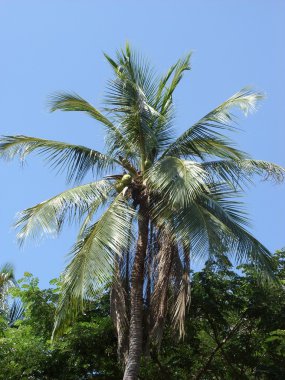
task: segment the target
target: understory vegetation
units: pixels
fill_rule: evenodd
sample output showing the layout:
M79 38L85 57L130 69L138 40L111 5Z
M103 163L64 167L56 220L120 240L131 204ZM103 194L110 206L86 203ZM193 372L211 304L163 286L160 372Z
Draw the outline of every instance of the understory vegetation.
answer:
M265 284L260 282L260 277L253 266L249 264L242 265L236 268L222 255L214 260L208 260L201 271L191 273L191 305L187 311L184 340L180 342L170 327L171 317L167 316L164 336L160 348L150 346L142 359L139 378L147 380L172 379L178 380L195 379L285 379L285 251L278 251L273 256L275 277L279 281L274 284ZM49 289L40 289L37 278L26 272L24 276L19 282L19 287L10 287L11 298L20 299L24 309L21 319L11 325L3 312L0 324L0 380L7 380L68 380L97 378L108 380L122 378L123 370L117 359L117 339L109 309L109 287L100 292L84 314L80 314L63 336L54 341L50 341L61 284L59 280L53 280Z

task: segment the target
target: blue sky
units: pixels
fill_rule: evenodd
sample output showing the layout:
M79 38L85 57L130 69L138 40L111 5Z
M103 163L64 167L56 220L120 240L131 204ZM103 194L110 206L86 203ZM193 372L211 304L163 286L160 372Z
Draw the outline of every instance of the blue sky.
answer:
M1 58L0 62L1 108L0 135L21 134L64 141L83 145L102 150L104 139L103 131L94 121L83 115L70 113L48 113L47 96L58 90L75 91L98 107L104 95L105 84L112 72L103 58L103 50L111 55L128 41L151 60L158 72L163 72L183 54L193 50L192 71L187 74L175 97L177 116L177 135L221 102L246 85L251 85L266 93L266 98L257 113L245 118L240 114L239 124L243 131L233 136L241 149L250 153L253 157L275 162L285 166L284 143L284 124L285 52L284 45L285 25L284 21L285 1L249 0L150 1L44 0L38 1L0 0L0 34ZM17 212L44 200L67 188L64 177L55 174L37 157L31 157L22 169L17 161L9 163L0 162L1 184L0 219L0 264L9 261L15 265L17 278L27 270L40 277L42 287L63 270L67 253L76 235L76 227L67 227L58 239L46 239L37 245L30 243L22 249L18 248L14 231L11 226ZM284 187L261 182L257 178L256 185L247 192L245 199L252 222L252 232L272 251L285 246L284 232L285 218Z

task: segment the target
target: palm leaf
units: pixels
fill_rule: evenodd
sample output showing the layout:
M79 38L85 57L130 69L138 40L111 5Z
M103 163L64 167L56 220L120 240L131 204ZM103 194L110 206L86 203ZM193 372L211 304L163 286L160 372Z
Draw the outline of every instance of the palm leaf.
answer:
M14 326L15 322L22 319L24 315L24 308L22 302L19 300L14 300L9 310L8 321L9 326L12 327Z
M207 187L206 181L207 179L207 174L197 162L182 160L175 157L166 157L163 159L158 161L146 174L146 182L149 188L152 192L157 193L162 204L172 205L172 208L180 207L184 207L191 202L202 192L204 192ZM159 210L159 204L158 203L154 205L154 209Z
M162 95L169 80L180 61L179 59L175 64L171 66L165 75L160 79L157 91L155 105L157 107L159 103L160 102L161 102Z
M60 232L63 225L64 220L69 220L70 222L76 219L80 219L91 207L94 213L98 208L107 198L110 192L113 188L109 181L105 180L100 181L76 187L63 192L56 196L23 211L19 214L15 226L19 231L17 236L20 244L22 244L29 238L38 239L47 234L56 235Z
M220 241L226 241L229 254L234 255L236 262L247 261L252 261L260 272L272 279L274 278L273 271L273 264L270 251L247 231L246 231L241 222L245 218L240 213L240 209L235 209L233 203L226 200L221 201L212 199L213 198L205 197L202 205L204 214L208 219L213 220L216 224L220 225L221 231L225 238ZM225 207L227 203L229 207Z
M84 99L78 95L74 93L57 93L50 97L50 107L52 113L57 110L68 111L75 111L84 112L93 118L101 123L106 127L108 132L107 137L108 135L112 136L112 141L113 149L112 153L115 151L122 152L130 150L129 143L125 139L119 129L116 125L93 106Z
M109 83L109 92L107 102L112 105L112 113L114 111L121 127L120 130L130 147L130 152L134 152L139 151L141 160L143 163L148 154L148 147L153 145L155 138L154 132L152 128L153 120L159 118L160 114L151 106L143 89L136 83L131 82L129 78L125 77L121 78Z
M14 276L14 269L13 265L9 263L4 263L0 268L0 278L4 280L5 279L12 279Z
M120 256L129 246L130 232L129 224L132 223L132 219L134 212L122 195L119 195L97 222L86 231L85 237L78 241L74 246L70 254L71 260L66 269L63 275L62 294L57 313L54 331L54 335L62 330L83 307L84 302L93 299L94 295L100 285L104 285L112 279L113 260L116 255Z
M84 99L75 93L61 93L56 93L50 97L49 101L51 113L57 110L68 111L75 111L84 112L107 127L107 128L119 133L117 129L113 123L108 119L99 111Z
M207 162L201 164L201 168L202 166L211 176L214 179L222 180L237 187L250 181L253 176L256 175L262 176L264 180L272 180L278 183L283 181L285 176L285 169L282 167L273 163L260 160L246 159L239 160L223 160Z
M155 139L154 131L152 126L156 119L162 117L155 106L155 102L157 90L157 81L155 80L154 71L147 61L138 54L132 51L128 44L125 52L123 51L118 52L116 61L105 55L111 65L115 70L115 80L109 81L108 92L105 102L107 106L106 110L112 114L118 122L120 131L131 147L130 152L140 152L140 163L143 168L146 157L149 157L149 150L153 147Z
M3 313L5 317L9 317L10 308L8 300L9 290L11 288L18 286L14 276L14 269L13 265L9 263L6 263L0 267L0 314Z
M90 169L93 173L99 173L104 169L112 168L117 161L95 150L90 149L83 146L69 144L62 142L55 141L37 138L19 135L20 136L6 136L2 137L0 147L0 156L5 159L12 159L18 155L21 161L25 160L26 156L35 151L39 154L45 155L47 161L51 167L55 168L60 172L67 169L67 177L68 181L74 180L77 181L81 181L86 174Z
M183 76L183 72L190 69L190 61L191 53L184 58L180 59L168 70L167 74L160 79L154 103L154 108L159 111L160 117L154 118L152 124L152 128L154 132L153 141L148 150L148 158L152 159L156 157L168 147L173 138L173 127L172 125L174 117L174 113L172 95Z
M238 201L233 201L234 192L223 192L223 184L220 190L218 186L216 191L213 187L211 194L202 194L197 201L188 207L173 214L173 230L180 239L188 238L190 236L192 251L196 257L206 256L210 254L215 254L216 249L222 244L227 248L227 253L234 256L237 262L241 262L244 260L253 262L259 270L263 271L266 276L273 278L273 266L271 258L271 253L256 239L244 228L248 224L248 220L242 208L242 203Z
M168 74L164 77L160 83L158 91L158 96L162 92L161 88L166 88L160 104L160 111L162 115L164 115L172 101L172 97L174 92L177 87L183 76L184 71L187 71L191 69L190 60L192 53L189 53L185 58L179 59L177 63L169 70ZM169 86L166 87L168 81L173 72L173 77Z
M168 147L162 156L170 155L179 157L182 156L194 155L203 156L205 153L222 157L232 158L233 156L240 157L242 152L232 150L235 149L229 145L230 141L224 136L216 131L220 129L226 129L235 130L236 128L232 123L234 117L230 110L234 108L238 108L242 110L245 115L254 110L255 110L257 102L264 97L261 93L251 91L249 88L245 88L240 91L221 104L187 130ZM224 145L224 152L221 152L222 145ZM217 150L217 142L219 148ZM210 143L213 139L213 144ZM228 145L230 149L227 148Z

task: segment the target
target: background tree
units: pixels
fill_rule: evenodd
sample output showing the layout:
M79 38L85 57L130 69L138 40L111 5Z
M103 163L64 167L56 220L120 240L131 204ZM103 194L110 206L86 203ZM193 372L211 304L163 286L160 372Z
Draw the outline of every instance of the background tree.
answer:
M7 320L10 325L13 325L15 321L22 317L23 310L22 305L20 301L16 299L12 302L9 296L9 291L19 285L15 279L13 266L8 262L0 267L0 315Z
M16 224L20 243L29 237L38 238L45 234L57 234L62 228L64 220L73 221L78 219L82 222L77 241L71 251L71 259L63 277L63 291L56 318L55 333L60 333L82 308L83 302L89 303L100 285L112 281L112 313L118 336L119 352L126 367L124 379L137 379L144 342L146 353L152 343L159 346L168 307L172 309L173 326L179 330L180 337L184 335L184 319L190 298L189 289L190 254L197 256L216 255L222 241L228 253L236 255L237 261L247 257L260 268L272 274L272 268L269 251L246 231L247 220L239 204L234 198L255 173L279 181L283 179L284 170L274 164L249 158L247 154L235 148L232 141L221 132L235 129L231 109L239 108L246 114L254 109L257 101L263 96L245 88L210 112L176 139L173 132L174 118L173 95L185 71L190 70L190 55L180 60L170 68L166 75L158 78L149 64L131 50L127 43L125 50L119 51L115 60L104 54L114 72L114 79L109 82L105 106L102 113L76 94L56 94L51 101L51 110L83 111L106 127L106 153L84 147L26 136L9 136L3 138L0 148L1 157L10 159L18 155L23 159L34 150L46 156L51 165L59 170L67 169L67 180L81 181L89 170L96 176L105 174L102 180L75 187L22 212Z
M19 281L20 288L14 289L14 296L21 299L24 306L24 318L14 324L13 328L6 323L1 325L0 346L0 363L1 367L0 380L32 379L37 380L65 380L98 378L108 380L117 379L123 374L117 363L116 356L116 339L109 312L109 303L108 294L98 295L97 301L92 303L92 308L83 315L79 316L63 337L52 343L50 339L54 322L54 316L58 300L58 294L60 290L60 281L52 280L50 289L40 289L38 285L38 279L33 277L30 273L25 273L24 278Z
M225 257L209 260L201 271L191 273L192 300L190 310L186 310L185 336L182 342L173 330L171 312L165 317L165 334L159 351L150 350L149 355L143 358L139 376L144 380L162 379L179 380L200 379L247 379L278 380L284 377L285 371L284 333L285 329L284 313L285 309L284 278L284 252L279 251L274 254L274 273L281 282L264 286L261 281L253 265L242 265L238 272ZM109 310L109 289L97 294L96 300L89 304L85 314L79 315L61 337L52 343L50 337L52 331L54 314L57 307L61 283L57 280L52 280L50 289L39 289L37 280L27 272L15 292L25 306L24 318L11 327L6 322L0 323L0 380L30 379L39 380L87 379L94 378L110 380L121 378L122 370L116 360L116 336Z

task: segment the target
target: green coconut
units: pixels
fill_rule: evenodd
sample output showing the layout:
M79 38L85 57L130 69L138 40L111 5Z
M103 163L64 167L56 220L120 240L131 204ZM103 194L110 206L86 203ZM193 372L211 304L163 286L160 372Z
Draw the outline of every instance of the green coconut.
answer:
M122 183L126 186L131 184L132 179L131 175L127 174L123 175L123 176L121 180Z
M120 181L117 181L115 185L115 188L118 193L123 192L121 191L125 188L125 184Z
M144 163L145 167L146 170L150 168L152 163L151 162L151 161L147 159L147 161L146 159Z

